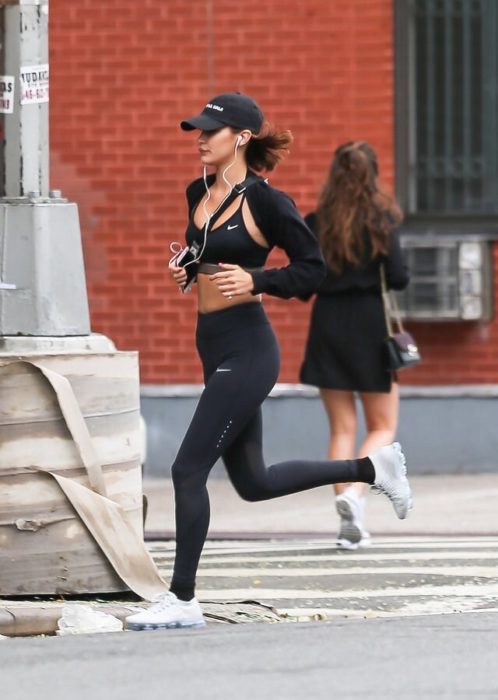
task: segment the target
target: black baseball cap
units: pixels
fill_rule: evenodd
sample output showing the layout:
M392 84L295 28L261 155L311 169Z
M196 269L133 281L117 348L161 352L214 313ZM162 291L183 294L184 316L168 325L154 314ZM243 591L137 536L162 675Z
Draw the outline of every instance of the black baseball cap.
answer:
M248 129L254 134L259 134L264 119L262 111L254 100L248 96L238 92L224 93L213 98L208 102L200 114L182 121L180 125L184 131L199 129L206 131L210 131L229 126L240 129Z

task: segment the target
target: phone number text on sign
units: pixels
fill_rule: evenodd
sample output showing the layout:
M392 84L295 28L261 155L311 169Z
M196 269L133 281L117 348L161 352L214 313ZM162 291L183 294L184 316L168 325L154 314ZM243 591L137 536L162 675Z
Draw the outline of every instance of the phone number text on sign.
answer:
M30 66L22 67L20 76L21 88L21 104L37 104L44 103L49 101L49 68L48 64L42 64L37 66Z
M6 76L2 75L0 78L0 114L12 114L14 110L14 93L15 81L13 76Z

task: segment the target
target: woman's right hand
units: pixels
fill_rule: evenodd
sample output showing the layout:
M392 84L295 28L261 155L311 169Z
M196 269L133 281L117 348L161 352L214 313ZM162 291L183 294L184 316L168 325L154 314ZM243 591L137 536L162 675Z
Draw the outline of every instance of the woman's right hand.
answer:
M169 268L174 280L179 287L183 287L187 280L187 274L186 270L182 267L177 267L173 265Z

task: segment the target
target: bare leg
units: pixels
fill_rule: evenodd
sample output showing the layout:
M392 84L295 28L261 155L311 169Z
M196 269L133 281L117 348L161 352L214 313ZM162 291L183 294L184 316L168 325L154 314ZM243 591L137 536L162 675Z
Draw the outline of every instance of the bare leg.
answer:
M399 388L397 383L393 383L390 393L364 392L360 393L360 397L364 410L367 433L357 453L356 457L363 457L392 442L396 433L399 409ZM329 421L331 435L328 454L329 459L352 459L355 455L355 441L357 426L357 418L353 392L325 389L321 389L320 393ZM354 487L360 497L366 491L366 485L358 482ZM338 484L334 486L336 494L342 493L350 484Z
M366 392L360 393L360 397L364 411L367 433L357 453L357 457L365 456L374 452L380 448L393 442L397 428L399 409L399 389L398 384L393 382L390 393L382 393ZM361 483L355 483L354 488L360 497L365 493L366 485Z
M398 411L398 385L393 383L391 391L387 393L361 393L360 397L363 405L367 434L358 452L358 456L365 456L392 442L396 431ZM322 389L321 395L329 421L331 434L329 446L329 459L346 458L350 459L354 456L357 425L355 401L353 392ZM366 544L369 540L369 536L363 525L364 517L366 485L358 482L334 485L336 496L340 496L336 502L336 507L341 519L338 542L342 546L355 548L360 540Z
M357 420L354 393L349 391L326 389L319 389L329 422L330 430L330 437L328 455L329 460L342 459L353 459L354 455L357 426ZM350 484L334 484L334 489L337 494L341 493Z

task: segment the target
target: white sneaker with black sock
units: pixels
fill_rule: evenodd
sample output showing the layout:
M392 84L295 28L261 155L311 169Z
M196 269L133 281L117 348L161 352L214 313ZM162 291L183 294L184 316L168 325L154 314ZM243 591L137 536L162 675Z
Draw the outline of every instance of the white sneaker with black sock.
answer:
M405 519L413 506L413 502L411 490L406 474L406 460L399 443L395 442L380 449L368 456L374 466L375 474L375 479L374 483L371 487L372 491L383 493L390 499L398 518Z
M138 631L145 630L156 630L174 628L197 628L205 626L205 621L199 604L196 597L189 601L179 600L173 592L167 592L156 597L150 607L130 616L126 617L126 629Z

